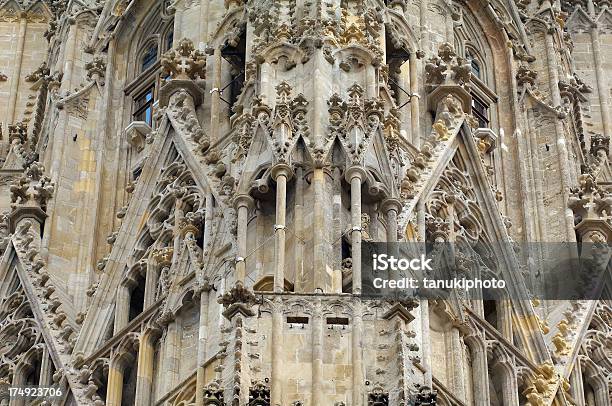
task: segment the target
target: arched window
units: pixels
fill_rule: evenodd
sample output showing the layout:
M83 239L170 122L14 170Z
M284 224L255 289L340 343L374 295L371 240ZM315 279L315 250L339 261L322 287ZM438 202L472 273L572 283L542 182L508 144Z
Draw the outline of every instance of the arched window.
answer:
M145 71L149 68L154 65L158 58L158 45L155 41L155 43L150 43L146 48L142 56L141 61L141 72Z
M167 33L165 37L165 49L166 51L172 48L174 44L174 33L172 29L170 29Z
M479 79L482 80L484 79L484 75L483 68L479 59L476 53L470 49L468 48L466 51L466 57L469 63L470 63L472 74Z
M150 128L155 128L154 111L162 80L161 73L160 56L174 46L174 36L173 31L174 25L170 15L166 15L158 5L141 24L142 29L132 34L133 39L132 54L134 58L132 65L132 79L125 89L125 94L132 99L131 116L132 122L145 122Z
M465 56L470 66L473 79L472 96L472 111L475 118L477 119L479 128L489 128L490 124L490 112L489 114L490 104L487 95L490 91L487 86L485 67L483 58L479 57L482 53L470 47L466 47L465 52Z
M481 69L480 65L476 59L472 59L470 62L472 73L474 75L480 79L481 79Z

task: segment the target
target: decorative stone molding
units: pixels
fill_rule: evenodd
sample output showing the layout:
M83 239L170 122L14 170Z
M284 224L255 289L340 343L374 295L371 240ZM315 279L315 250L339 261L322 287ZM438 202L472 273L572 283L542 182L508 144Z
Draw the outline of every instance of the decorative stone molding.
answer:
M204 406L224 406L224 391L221 385L221 380L214 380L207 385L203 390L204 391L203 402Z
M196 86L193 82L176 80L167 83L162 90L170 86L169 91L163 97L170 97L169 99L162 102L162 95L160 93L160 107L167 106L167 114L177 131L182 134L185 138L190 140L197 144L195 148L197 154L202 154L207 151L210 145L210 139L200 124L196 112L196 108L202 99L194 96L194 89L191 85ZM175 85L179 87L171 87Z
M10 226L11 232L14 232L16 227L21 220L25 218L32 218L41 224L46 216L45 212L48 199L50 199L54 191L54 185L49 177L44 175L44 168L39 162L34 162L27 168L22 176L10 187L12 207L12 211L10 215Z
M528 86L532 88L536 86L537 75L537 71L529 69L527 65L520 65L517 71L516 77L518 86Z
M30 74L25 77L26 82L36 82L41 79L48 77L50 75L50 71L48 67L46 62L43 61L39 67L34 71Z
M612 241L612 227L609 222L609 213L612 213L612 206L610 208L611 194L598 185L593 174L588 173L580 176L579 181L580 187L571 189L568 201L568 205L573 211L576 218L580 220L576 227L577 232L582 236L583 241L602 242L608 242Z
M87 77L96 81L104 79L106 70L106 62L101 56L96 56L93 60L85 64L85 68L87 72ZM103 84L103 82L100 83Z
M415 397L414 406L435 406L437 403L437 391L430 388L431 387L417 385L418 392Z
M182 90L188 92L192 97L196 107L200 105L203 99L204 88L202 83L196 83L197 80L205 78L206 68L206 55L201 51L195 49L193 42L187 38L183 38L178 44L176 48L170 50L161 57L162 77L171 76L165 82L160 90L160 107L166 107L172 94Z
M596 134L591 136L590 155L597 157L606 157L609 155L610 147L610 137L606 135Z
M160 267L167 267L171 265L174 252L174 249L171 247L166 247L160 249L154 250L152 254L151 253L152 257L157 263Z
M477 141L477 145L481 153L490 153L496 148L497 144L497 134L492 130L488 128L477 128L473 133L473 134Z
M372 390L368 394L368 401L367 406L389 406L389 392L385 391L383 385L377 382L373 386Z
M249 389L249 405L253 405L270 406L270 387L264 383L260 381L256 381Z
M242 283L236 283L230 290L218 298L218 303L222 304L225 309L224 316L230 320L238 313L248 317L253 316L255 313L250 309L257 301L255 295L248 289L243 286Z
M425 81L426 87L429 92L428 100L428 104L430 111L435 111L439 110L439 102L451 95L461 103L462 111L468 114L471 112L471 96L469 92L471 77L471 66L465 59L457 55L449 43L440 44L438 51L438 56L435 56L428 61L425 67L426 76Z
M140 121L133 121L126 127L125 132L128 143L134 148L135 148L137 152L141 152L145 147L147 138L152 134L152 128L146 122Z

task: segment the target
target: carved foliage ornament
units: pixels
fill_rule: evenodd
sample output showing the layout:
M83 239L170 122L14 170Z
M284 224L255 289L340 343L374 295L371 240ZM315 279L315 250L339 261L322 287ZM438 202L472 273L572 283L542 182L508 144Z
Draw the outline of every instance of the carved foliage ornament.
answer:
M183 38L178 44L176 48L170 50L161 57L161 64L163 71L163 76L169 75L173 79L190 79L192 80L205 78L206 64L206 56L202 51L195 49L193 42L189 39Z

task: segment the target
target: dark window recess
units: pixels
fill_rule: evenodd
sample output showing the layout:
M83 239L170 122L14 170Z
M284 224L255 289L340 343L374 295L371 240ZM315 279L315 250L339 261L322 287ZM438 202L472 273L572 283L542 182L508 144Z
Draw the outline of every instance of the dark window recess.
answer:
M140 176L142 172L142 166L140 165L134 169L132 173L133 181L136 181Z
M388 78L389 86L393 92L393 96L396 104L400 108L404 106L410 99L410 93L399 85L399 76L401 72L401 67L405 62L409 60L410 54L400 39L392 37L388 32L385 39L386 49L386 64L388 67ZM401 103L402 98L408 101ZM405 96L401 96L403 92Z
M140 68L141 71L144 71L151 67L157 60L157 44L151 44L142 56L142 58Z
M292 324L308 324L309 322L309 318L307 317L294 317L288 316L287 319L287 323Z
M174 43L174 34L172 30L166 35L166 50L168 50L172 48Z
M480 65L475 59L472 59L470 63L471 65L471 70L473 75L480 79L481 79L481 75L482 73Z
M237 100L241 92L244 85L245 79L246 49L246 33L242 32L238 40L234 43L235 46L227 44L222 50L222 56L230 65L230 81L221 88L221 99L230 106L230 111L233 111L233 107Z
M497 302L494 300L483 300L484 316L485 320L494 327L498 329L497 322Z
M130 295L130 302L129 319L130 321L139 315L143 311L144 299L144 287L141 287L140 285L133 289ZM142 281L142 285L144 286L144 281Z
M329 325L345 325L343 326L349 325L349 320L348 318L340 317L329 317L326 319L326 323Z
M479 128L489 128L489 112L488 114L489 107L486 103L476 96L472 95L472 109L474 117L477 119Z
M152 126L152 111L154 100L154 88L152 87L142 93L134 99L134 109L135 111L133 117L135 121L143 121Z

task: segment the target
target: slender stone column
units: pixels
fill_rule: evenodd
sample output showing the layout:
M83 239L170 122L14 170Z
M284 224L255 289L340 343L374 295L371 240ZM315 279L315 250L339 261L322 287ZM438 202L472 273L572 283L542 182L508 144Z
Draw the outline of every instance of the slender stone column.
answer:
M143 311L149 308L154 303L158 285L158 278L159 268L152 264L148 262L146 266L145 283L145 289L143 307Z
M272 335L271 346L272 350L271 359L271 406L282 405L282 388L284 385L282 378L283 373L282 356L283 345L282 318L282 304L280 298L276 297L273 304L272 311Z
M209 300L209 293L210 289L207 285L202 291L200 295L200 317L199 324L198 343L197 366L197 375L196 380L197 388L203 388L206 383L204 380L204 365L207 359L207 354L206 347L208 336L208 322ZM196 406L203 406L203 395L202 390L196 390Z
M569 186L571 181L569 171L569 159L562 121L560 119L555 121L558 152L558 163L561 177L560 181L564 200L562 201L567 202L569 195ZM545 47L548 61L547 61L552 100L554 106L560 106L562 102L559 87L559 75L553 38L553 34L545 33L546 42ZM575 241L574 218L572 211L567 207L563 208L567 237L567 241Z
M272 169L271 173L273 178L276 182L276 214L275 235L275 264L274 287L274 292L284 292L284 287L285 250L286 240L286 215L287 181L292 177L292 171L291 167L285 164L277 164Z
M583 405L585 401L584 396L584 390L582 376L582 372L581 365L579 357L575 363L572 372L570 376L570 390L573 398L577 403L579 405Z
M41 364L39 382L39 386L50 386L52 383L52 368L53 364L49 354L48 347L44 345L42 352Z
M11 386L14 387L19 387L25 385L26 371L26 367L21 364L16 367L14 372L12 381ZM21 406L25 405L25 398L21 397L15 397L10 400L10 406Z
M246 274L246 266L245 259L247 255L247 226L249 209L253 206L254 202L252 198L249 195L243 194L236 197L234 203L237 213L237 247L236 270L236 282L244 285Z
M499 329L503 336L512 343L513 338L512 323L512 304L510 298L505 298L497 302L499 305L499 314L498 319Z
M610 113L607 99L609 96L609 88L606 82L606 76L602 67L601 44L599 33L599 25L595 24L591 29L591 35L593 54L593 58L600 105L602 124L604 135L608 136L612 136L610 129Z
M461 337L459 329L455 326L450 328L452 353L450 354L452 369L453 394L462 400L466 400L467 396L466 397L467 392L465 386L462 354Z
M320 405L324 404L323 384L323 319L320 308L321 308L321 300L317 299L316 307L312 314L312 405Z
M164 378L165 392L173 389L178 382L178 356L177 352L178 348L178 342L180 334L180 326L176 320L174 320L168 325L165 342L164 357Z
M353 396L352 405L363 405L365 400L364 397L363 388L365 384L363 360L363 335L362 312L361 302L358 297L354 303L353 320L353 330L351 338L352 342L352 392Z
M312 184L314 194L313 213L313 234L314 256L314 267L313 271L314 277L314 281L313 290L321 289L322 292L326 292L326 288L328 287L325 267L325 258L322 254L325 242L325 224L323 204L325 177L324 168L315 168L313 173Z
M490 406L490 398L488 380L488 370L486 349L483 343L478 340L479 339L474 338L470 347L472 354L472 365L473 397L475 406Z
M122 406L122 400L123 380L124 370L123 366L119 360L115 359L110 363L109 367L107 388L106 401L106 406Z
M211 118L210 133L210 142L212 146L218 139L221 97L220 94L221 89L222 63L222 57L221 48L217 47L214 51L214 76L213 78L214 82L213 89L210 90L212 96L211 101L210 120Z
M27 26L27 21L26 14L25 12L20 15L19 32L17 40L16 54L14 60L15 62L11 79L11 86L9 95L8 112L6 117L7 125L15 122L15 114L17 102L19 84L21 75L23 55ZM8 134L8 127L5 128L5 133Z
M402 207L402 203L398 199L390 198L383 201L381 208L386 215L387 223L387 231L386 235L387 239L387 242L397 242L397 232L398 226L397 217L400 212Z
M209 21L208 23L209 15L209 8L210 0L200 0L200 16L199 21L200 25L199 34L199 43L208 43L208 35Z
M75 56L77 51L77 28L75 19L69 16L68 22L70 25L66 42L66 47L64 52L66 56L63 69L63 76L60 91L68 91L72 90L72 80L75 60Z
M608 395L608 388L606 384L605 386L605 381L604 381L598 385L597 386L594 390L595 392L595 405L598 406L610 406L611 401Z
M140 340L139 344L137 370L137 379L135 401L136 406L147 406L152 404L152 386L154 375L154 366L155 342L159 336L159 330L156 329L145 332Z
M362 184L366 177L366 173L364 169L354 165L346 170L345 179L351 184L351 214L352 228L351 233L352 247L352 278L353 294L361 294L361 243L362 239L361 218L361 193Z
M430 329L429 308L429 304L428 300L421 300L419 307L420 311L421 327L422 341L424 344L422 350L423 355L422 364L425 370L424 377L424 384L431 388L433 384L433 380L431 362ZM417 203L417 230L422 242L426 240L425 207L422 197ZM423 244L422 254L425 254L425 249Z
M418 95L418 86L419 82L417 76L417 57L415 52L410 52L409 59L410 94L411 93L410 99L411 117L411 139L413 144L418 148L421 146L420 138L420 99Z
M497 397L502 399L501 405L506 406L512 406L519 405L519 387L517 377L517 371L513 360L508 353L500 343L494 342L488 349L489 358L487 358L487 367L491 366L491 370L495 375L495 376L500 378L501 384L501 393L497 393Z
M208 245L210 241L212 226L213 213L214 209L213 204L213 197L212 193L208 192L206 196L205 205L204 225L203 238L203 260L207 253Z
M129 323L129 315L130 293L129 287L122 283L119 287L117 291L116 306L115 312L114 329L114 334L116 334Z
M419 14L420 36L420 45L423 50L430 45L429 40L429 34L427 26L427 12L429 0L420 0L419 5Z
M519 390L516 372L513 367L503 367L502 380L503 406L512 406L519 405L519 395L518 397Z
M397 244L397 234L398 226L397 217L401 210L402 204L398 199L389 198L382 202L381 209L386 215L387 224L386 235L387 243L390 243L389 250L390 253L398 258L399 254ZM399 276L397 271L391 270L389 272L391 279L397 278Z

